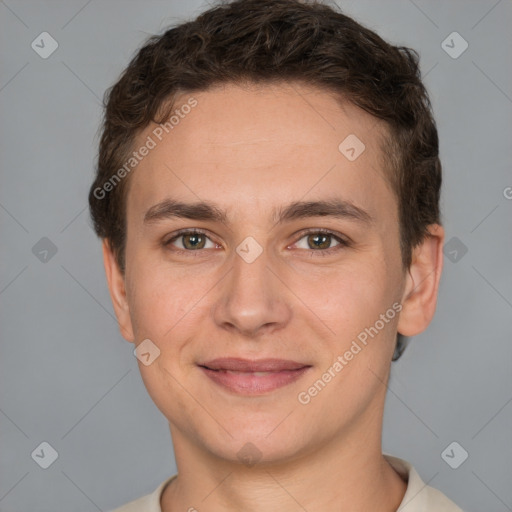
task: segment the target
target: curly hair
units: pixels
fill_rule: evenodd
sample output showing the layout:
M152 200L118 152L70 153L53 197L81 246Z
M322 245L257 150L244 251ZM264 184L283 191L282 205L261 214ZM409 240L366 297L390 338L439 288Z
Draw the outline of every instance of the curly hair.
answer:
M137 135L152 122L163 123L171 113L176 95L186 92L205 91L216 85L223 84L296 82L330 91L386 123L388 133L382 147L385 173L396 196L398 205L401 256L403 268L408 269L412 260L412 251L428 234L428 225L441 222L439 204L441 177L437 131L428 94L422 82L417 52L409 48L389 44L375 33L332 7L315 0L237 0L220 3L199 15L195 20L180 24L148 39L138 51L115 84L105 92L104 113L96 176L89 193L89 207L97 236L107 240L116 257L121 273L125 271L126 219L126 199L130 176L123 179L115 186L104 187L129 157ZM399 337L396 359L404 348L403 341ZM109 191L99 195L99 189Z

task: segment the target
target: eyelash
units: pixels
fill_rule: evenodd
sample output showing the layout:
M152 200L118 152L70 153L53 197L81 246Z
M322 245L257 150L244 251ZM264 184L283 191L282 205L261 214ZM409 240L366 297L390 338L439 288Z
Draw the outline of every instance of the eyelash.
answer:
M339 245L326 249L317 249L319 250L309 249L313 258L313 252L318 256L328 256L341 249L351 247L351 242L341 237L334 232L323 228L317 228L303 231L299 234L300 236L296 243L306 236L312 234L322 234L329 235L337 241ZM178 231L173 237L163 242L163 246L166 248L179 238L186 235L193 234L200 234L210 238L205 231L199 228L194 229L186 229ZM179 254L201 253L202 249L194 250L172 249L172 252Z

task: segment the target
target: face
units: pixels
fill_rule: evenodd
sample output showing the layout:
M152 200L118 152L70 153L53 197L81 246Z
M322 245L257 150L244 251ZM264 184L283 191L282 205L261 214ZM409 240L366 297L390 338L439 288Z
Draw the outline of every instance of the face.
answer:
M356 431L361 437L379 431L387 378L404 294L411 291L401 265L397 201L384 175L380 145L385 128L376 119L349 103L341 104L328 93L294 83L261 87L229 85L177 98L175 110L193 98L197 101L167 134L152 123L138 138L141 145L151 137L156 144L141 161L132 175L127 200L126 274L114 302L124 337L137 345L151 339L148 360L160 353L149 365L138 363L149 394L170 423L173 435L214 456L236 461L245 443L253 443L262 461L291 459Z

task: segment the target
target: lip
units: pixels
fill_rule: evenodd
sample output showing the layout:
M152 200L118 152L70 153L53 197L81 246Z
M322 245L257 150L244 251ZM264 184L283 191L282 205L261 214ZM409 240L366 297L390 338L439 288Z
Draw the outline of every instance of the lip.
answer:
M290 384L298 379L311 368L311 365L289 360L279 359L266 359L252 360L237 358L217 358L197 365L205 375L218 385L235 393L245 395L256 395L270 392Z

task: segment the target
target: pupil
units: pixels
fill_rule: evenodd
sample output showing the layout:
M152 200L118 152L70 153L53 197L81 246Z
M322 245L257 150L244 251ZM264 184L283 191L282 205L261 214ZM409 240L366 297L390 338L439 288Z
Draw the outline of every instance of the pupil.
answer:
M202 235L198 234L190 234L192 235L188 235L184 238L187 240L188 238L188 241L186 245L190 245L192 249L193 248L197 248L197 246L201 244L201 241Z
M328 242L330 235L313 235L310 237L313 241L313 244L318 248L327 248L324 246L328 247L329 243ZM321 240L320 242L318 241Z

